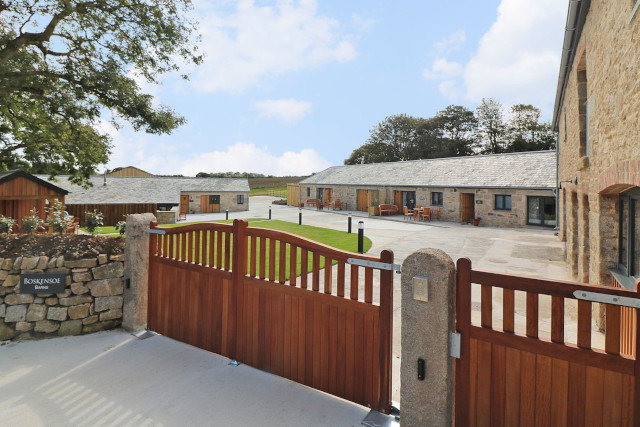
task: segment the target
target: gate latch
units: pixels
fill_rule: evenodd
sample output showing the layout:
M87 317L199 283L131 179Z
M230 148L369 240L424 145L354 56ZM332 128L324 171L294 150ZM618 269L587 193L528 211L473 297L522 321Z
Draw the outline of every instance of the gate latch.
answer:
M595 292L576 290L573 294L576 299L622 306L636 308L640 308L640 299L628 297L604 294Z
M382 270L389 270L396 271L399 275L401 272L401 264L386 263L375 261L364 260L356 258L348 258L347 261L348 264L374 268Z

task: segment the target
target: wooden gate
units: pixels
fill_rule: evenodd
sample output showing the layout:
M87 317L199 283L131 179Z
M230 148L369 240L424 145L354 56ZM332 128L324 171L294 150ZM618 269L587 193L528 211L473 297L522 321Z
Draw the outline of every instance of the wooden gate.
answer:
M577 322L565 315L565 303L577 299L573 292L590 292L618 297L639 297L640 293L630 290L568 282L559 282L489 273L472 270L469 259L459 259L458 264L456 291L456 328L461 336L461 356L456 362L455 407L455 424L461 426L490 425L494 426L527 425L579 426L588 425L638 425L640 421L639 382L635 379L640 367L637 360L621 353L620 305L605 304L607 323L603 350L592 347L591 301L577 300ZM539 323L539 303L541 296L551 300L550 339L540 336ZM472 322L471 296L473 284L478 284L481 310L479 322ZM494 290L502 295L502 325L495 325L492 309ZM526 317L520 325L514 309L522 301L526 306ZM566 331L577 331L574 345L565 335Z
M461 222L465 223L471 221L475 216L475 206L474 193L460 193L460 202Z
M285 232L248 227L246 221L235 220L233 224L204 224L162 229L152 222L151 229L163 234L150 234L148 328L173 338L386 413L391 409L391 367L393 271L347 264L349 258L393 264L393 252L384 250L379 257L344 252Z

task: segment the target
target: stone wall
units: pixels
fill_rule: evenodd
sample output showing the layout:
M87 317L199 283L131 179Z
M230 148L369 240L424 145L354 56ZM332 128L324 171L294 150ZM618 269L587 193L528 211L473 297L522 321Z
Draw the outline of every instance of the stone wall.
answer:
M0 340L23 340L48 337L85 334L118 327L122 321L123 292L124 288L123 275L124 254L107 255L103 254L93 258L65 261L63 256L51 257L20 257L13 259L0 259ZM20 273L66 273L67 282L65 292L57 294L19 294Z
M201 213L201 195L220 195L220 212L225 212L226 208L231 212L247 211L249 208L249 192L218 192L220 193L212 192L182 192L181 194L187 194L190 200L189 205L189 213L193 212L197 213ZM244 195L244 204L237 204L237 195Z
M444 221L457 222L461 221L460 202L460 193L474 193L476 215L482 218L481 225L489 226L514 227L527 227L527 196L538 196L555 197L553 190L505 189L482 189L427 187L362 187L341 185L323 187L315 185L307 185L301 184L301 190L303 202L310 198L316 198L318 188L332 188L334 200L338 199L347 203L349 210L355 210L357 206L357 189L378 190L380 203L387 203L394 204L394 191L416 191L416 205L430 207L435 211L438 206L432 205L432 192L443 192L443 203L440 207L440 220ZM495 210L495 195L510 195L512 199L512 207L511 211ZM311 196L307 197L307 188L309 188Z
M640 87L638 80L640 49L640 11L632 15L634 1L598 2L591 3L571 67L558 116L559 148L559 177L563 181L559 209L559 237L566 242L567 260L577 280L608 286L611 280L609 270L617 265L618 205L618 193L640 185L640 145L637 138L640 133Z

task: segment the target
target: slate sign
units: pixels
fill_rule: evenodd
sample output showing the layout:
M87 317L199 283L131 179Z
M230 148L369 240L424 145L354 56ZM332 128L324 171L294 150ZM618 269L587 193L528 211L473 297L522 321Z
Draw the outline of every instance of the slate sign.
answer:
M36 273L20 274L20 293L33 294L43 294L64 293L66 282L66 273L52 273L48 274Z

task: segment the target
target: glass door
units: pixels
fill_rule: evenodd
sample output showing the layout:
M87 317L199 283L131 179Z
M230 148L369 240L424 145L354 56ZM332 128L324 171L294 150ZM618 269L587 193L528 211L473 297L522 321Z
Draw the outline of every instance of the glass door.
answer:
M527 224L532 225L540 225L553 227L557 225L555 207L556 209L556 202L554 197L534 196L527 196Z

